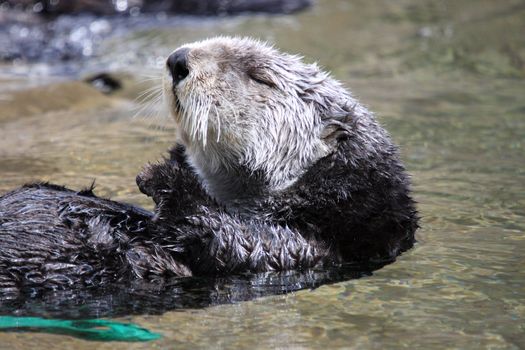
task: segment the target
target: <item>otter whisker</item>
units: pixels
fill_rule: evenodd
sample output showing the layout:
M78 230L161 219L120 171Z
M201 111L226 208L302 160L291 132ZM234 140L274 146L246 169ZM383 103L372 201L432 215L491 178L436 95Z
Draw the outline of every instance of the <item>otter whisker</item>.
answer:
M207 144L208 122L209 116L212 104L211 99L207 97L198 97L198 95L189 91L178 97L183 107L182 116L182 127L191 139L201 141L204 148Z
M144 76L138 79L137 82L140 83L148 82L153 81L161 81L163 77L163 74L157 74L155 75L150 75Z
M160 116L160 109L164 106L161 102L164 97L163 91L158 89L149 92L141 98L141 100L137 102L137 106L136 111L133 118L138 118L136 117L142 116L146 119L151 119L155 116Z
M214 108L215 115L217 119L217 136L216 141L218 144L220 140L221 130L221 117L219 112L218 111L217 107L214 104L213 108Z
M134 100L136 102L141 102L148 99L153 95L157 93L162 92L162 87L157 86L153 86L141 92Z

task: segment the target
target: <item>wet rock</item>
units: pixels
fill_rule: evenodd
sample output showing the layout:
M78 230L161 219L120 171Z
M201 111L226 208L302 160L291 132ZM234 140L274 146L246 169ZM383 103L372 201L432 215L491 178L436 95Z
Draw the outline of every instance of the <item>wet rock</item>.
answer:
M50 21L22 11L14 10L0 11L0 61L12 61L16 60L49 62L60 61L66 61L83 57L93 56L95 46L113 31L108 21L90 16L76 19L70 16L66 16Z
M166 12L176 14L207 15L224 15L248 12L275 13L290 13L304 9L311 4L311 0L147 0L44 0L40 1L34 0L5 0L0 2L4 6L19 8L28 10L45 15L51 15L87 13L99 15L106 15L125 14L136 15L142 12Z
M157 11L161 10L178 14L207 15L225 15L249 12L268 13L282 13L289 14L306 8L311 5L311 0L166 0L162 1L155 1L145 2L144 11Z
M101 92L105 94L110 94L118 90L122 89L122 84L120 80L116 77L108 73L100 73L93 76L88 77L84 80L90 84L96 89Z

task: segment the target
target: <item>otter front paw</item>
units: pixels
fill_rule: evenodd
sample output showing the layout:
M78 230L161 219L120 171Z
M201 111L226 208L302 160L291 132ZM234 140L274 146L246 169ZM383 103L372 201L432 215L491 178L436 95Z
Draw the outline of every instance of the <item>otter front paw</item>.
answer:
M142 170L136 177L136 183L140 191L150 197L152 197L154 193L154 185L153 181L154 175L154 169L155 165L149 163L144 166Z
M169 160L165 160L164 162L155 164L148 163L136 177L136 182L140 191L150 197L158 204L161 197L165 197L167 193L169 193L174 180L179 175L178 166Z
M196 193L200 193L200 185L191 170L187 169L174 160L166 159L162 162L154 164L148 163L136 177L136 182L141 192L152 198L157 205L162 201L172 203L169 205L175 205L174 201L177 202L183 201L183 198L197 196Z

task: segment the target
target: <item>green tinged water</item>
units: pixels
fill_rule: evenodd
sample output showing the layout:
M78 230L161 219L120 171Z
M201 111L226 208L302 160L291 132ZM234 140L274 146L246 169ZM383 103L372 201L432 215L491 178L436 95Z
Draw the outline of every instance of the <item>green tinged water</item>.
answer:
M303 54L308 61L318 61L372 109L400 146L403 158L411 174L422 220L416 247L371 276L281 296L266 297L242 303L166 313L160 316L127 317L127 320L164 335L156 343L126 344L121 348L337 348L516 349L525 348L525 1L477 1L360 1L319 1L313 9L293 17L248 17L192 22L173 29L145 31L105 42L99 64L115 62L117 70L127 69L135 79L141 79L163 57L181 43L219 34L256 36L273 42L283 50ZM45 105L24 90L30 79L4 81L0 103L8 104L11 114L0 119L0 192L32 180L43 179L77 188L97 179L99 194L143 205L152 205L134 186L134 177L143 163L157 159L170 144L174 132L169 120L145 120L144 113L132 120L134 104L125 99L101 97L76 100L79 95L93 93L80 86L44 87L71 96L71 107L62 107L63 96L50 97ZM62 336L8 333L0 334L0 348L92 348L91 343ZM101 344L97 348L119 348L119 344Z

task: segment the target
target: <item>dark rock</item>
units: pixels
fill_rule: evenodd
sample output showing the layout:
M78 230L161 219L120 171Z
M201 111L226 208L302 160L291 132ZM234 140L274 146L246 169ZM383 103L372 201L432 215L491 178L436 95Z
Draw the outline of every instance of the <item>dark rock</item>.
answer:
M0 3L13 7L31 10L42 15L53 16L64 14L70 14L89 13L99 15L129 14L133 15L143 12L169 12L175 14L208 15L222 15L237 14L247 12L274 13L292 13L303 9L311 5L311 0L154 0L150 1L134 0L115 1L107 0L46 0L42 1L30 0L5 0Z
M122 83L115 77L107 73L102 73L86 78L85 81L101 92L105 94L110 94L122 88Z

